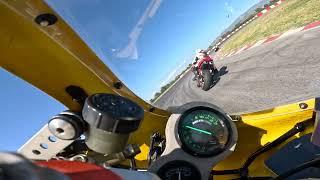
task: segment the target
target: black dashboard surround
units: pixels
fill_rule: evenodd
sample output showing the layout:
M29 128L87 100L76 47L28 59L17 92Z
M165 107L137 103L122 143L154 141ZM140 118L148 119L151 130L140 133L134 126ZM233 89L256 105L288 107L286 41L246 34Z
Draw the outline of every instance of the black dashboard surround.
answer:
M184 151L194 156L202 158L208 157L215 156L226 150L228 146L230 146L231 141L230 140L232 137L232 133L233 133L229 119L231 118L219 110L215 109L215 107L209 107L213 105L209 104L211 105L204 106L200 106L194 107L183 112L178 121L179 121L178 126L178 131L177 135L180 142L181 142L181 146ZM224 122L223 123L226 127L227 132L226 143L221 148L217 148L214 150L210 152L202 153L197 152L189 148L187 143L184 138L183 134L181 133L182 129L182 123L186 116L187 116L191 113L197 112L198 111L207 111L212 113L218 117L220 121Z
M157 174L162 180L171 179L169 180L176 179L191 180L200 179L201 177L200 171L192 164L186 161L178 160L174 160L176 161L171 161L162 166L158 171Z
M165 170L172 171L181 176L183 174L184 168L174 168L174 170L167 168L168 164L182 161L192 166L200 172L200 178L195 179L210 179L210 173L213 167L232 153L235 149L238 136L237 130L235 125L230 116L226 114L223 110L216 106L212 104L203 102L192 102L179 107L174 107L173 113L170 117L167 122L165 133L166 137L166 147L164 151L160 157L156 161L152 163L148 170L149 171L157 174L160 176L167 173L168 174ZM197 154L190 153L186 148L184 142L181 141L181 137L179 137L179 121L185 116L185 114L193 111L198 109L204 109L209 110L217 115L224 122L227 129L229 133L227 137L227 140L222 150L214 153L207 156L200 156ZM209 130L202 126L197 126L193 127L188 127L189 129L208 134L214 131L206 131Z

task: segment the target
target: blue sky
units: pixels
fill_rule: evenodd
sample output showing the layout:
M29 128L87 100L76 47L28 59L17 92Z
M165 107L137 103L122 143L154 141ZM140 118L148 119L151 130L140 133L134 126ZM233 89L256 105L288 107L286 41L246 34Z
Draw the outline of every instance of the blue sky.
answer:
M188 1L182 0L138 0L134 1L114 0L70 0L66 1L56 0L47 0L48 4L54 8L76 31L82 38L124 83L138 95L147 100L151 99L156 91L163 85L170 80L189 63L196 48L207 48L212 41L239 16L260 0L201 0L192 0ZM66 109L63 105L39 90L0 68L0 81L3 85L1 89L0 98L3 100L1 104L2 123L0 127L4 140L0 142L0 150L16 150L44 125L53 115Z
M240 1L236 0L192 0L188 1L182 0L144 0L128 1L120 0L116 1L94 0L89 2L86 0L70 0L66 1L54 0L47 0L52 7L69 23L97 54L129 88L142 98L148 100L152 98L154 93L159 90L161 85L165 85L169 81L174 78L178 66L180 70L188 64L196 49L203 48L207 48L214 39L219 34L239 16L253 5L259 0L244 0Z
M0 75L1 89L0 98L2 102L0 106L1 111L1 122L0 131L2 135L2 139L0 142L0 151L15 151L37 132L51 117L66 109L65 106L43 92L8 72L1 68L0 69Z

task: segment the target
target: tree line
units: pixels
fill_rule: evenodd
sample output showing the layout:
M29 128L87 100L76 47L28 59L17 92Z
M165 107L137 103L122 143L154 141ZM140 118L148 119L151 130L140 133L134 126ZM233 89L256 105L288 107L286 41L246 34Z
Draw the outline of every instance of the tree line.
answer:
M189 64L187 68L183 70L180 74L176 76L174 80L171 81L165 85L161 87L159 92L155 93L154 97L151 100L150 98L150 102L154 103L156 99L160 96L169 88L170 88L170 86L174 84L186 71L190 68L192 64Z

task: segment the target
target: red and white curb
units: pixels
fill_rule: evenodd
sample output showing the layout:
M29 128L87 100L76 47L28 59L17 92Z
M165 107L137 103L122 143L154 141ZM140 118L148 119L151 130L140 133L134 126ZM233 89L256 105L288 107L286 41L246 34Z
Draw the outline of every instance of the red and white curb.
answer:
M213 50L217 48L218 47L222 44L237 32L243 28L251 22L257 18L258 18L269 12L272 8L273 9L283 3L286 0L278 0L274 5L266 6L265 9L264 9L258 13L253 17L245 22L240 26L232 31L232 32L227 35L213 46L209 51L209 53Z
M268 12L272 9L281 4L283 4L281 3L285 0L280 0L278 1L273 5L265 7L265 9L260 12L255 16L258 17L259 17Z
M247 50L260 46L260 45L272 42L278 39L280 39L294 34L299 32L308 30L320 27L320 21L316 21L316 22L311 23L303 27L298 28L296 29L292 29L284 33L280 34L273 35L257 42L253 44L249 44L242 47L237 50L233 50L232 52L225 54L219 56L218 59L223 59L223 58L232 56L240 53Z

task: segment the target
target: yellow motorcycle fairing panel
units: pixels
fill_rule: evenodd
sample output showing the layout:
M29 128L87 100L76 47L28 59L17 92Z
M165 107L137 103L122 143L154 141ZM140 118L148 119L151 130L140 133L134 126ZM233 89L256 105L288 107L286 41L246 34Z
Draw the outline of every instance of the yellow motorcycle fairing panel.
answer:
M267 110L251 113L241 115L242 119L241 121L236 122L238 133L238 140L236 150L229 157L218 164L214 169L219 170L233 169L240 168L251 154L264 145L269 142L271 142L285 133L289 130L294 127L295 124L312 118L314 113L314 108L315 100L313 99L308 100L291 104L277 107ZM274 152L282 146L279 146L259 156L252 164L249 168L249 172L250 176L275 176L272 172L265 167L264 160L270 156ZM297 134L297 137L312 132L313 127L308 127L303 133ZM235 178L238 176L214 176L218 179L228 179ZM306 103L308 107L304 109L300 109L299 103ZM288 142L294 138L292 138L287 141Z
M72 110L79 111L81 107L65 92L65 88L71 85L76 85L84 89L89 95L95 93L102 92L118 94L129 98L135 101L145 109L145 117L140 129L130 136L130 143L140 144L142 148L142 153L137 157L139 167L146 167L146 156L148 152L149 138L152 133L157 131L164 135L165 126L170 113L156 108L153 113L148 110L153 107L142 100L131 92L128 88L124 87L119 90L113 87L113 83L119 81L115 76L63 20L58 15L58 22L52 26L42 27L34 22L34 18L41 13L50 13L55 14L48 6L41 1L0 1L0 2L0 35L1 67L18 76L55 98ZM314 104L314 100L307 100L308 109L300 109L298 103L279 107L266 111L242 115L242 121L236 122L238 130L239 138L235 152L229 157L217 165L215 168L220 170L227 169L239 168L244 162L250 154L263 145L275 139L293 127L296 123L311 118ZM270 155L272 152L261 155L250 167L250 175L264 176L273 174L265 168L263 163L264 159Z
M170 113L156 108L145 102L134 94L125 86L120 89L113 88L113 83L120 81L115 76L108 68L63 20L59 16L57 23L51 26L43 27L34 22L36 16L43 13L50 13L55 14L48 6L41 1L0 1L0 46L1 58L0 63L1 67L14 74L45 92L59 101L72 110L78 111L81 110L80 105L71 98L64 89L71 85L80 86L89 95L100 92L117 94L128 98L136 102L144 108L145 112L145 117L140 129L134 133L130 139L130 143L145 144L150 142L145 142L145 138L149 139L150 137L140 138L140 135L149 135L157 131L164 134L165 125Z

